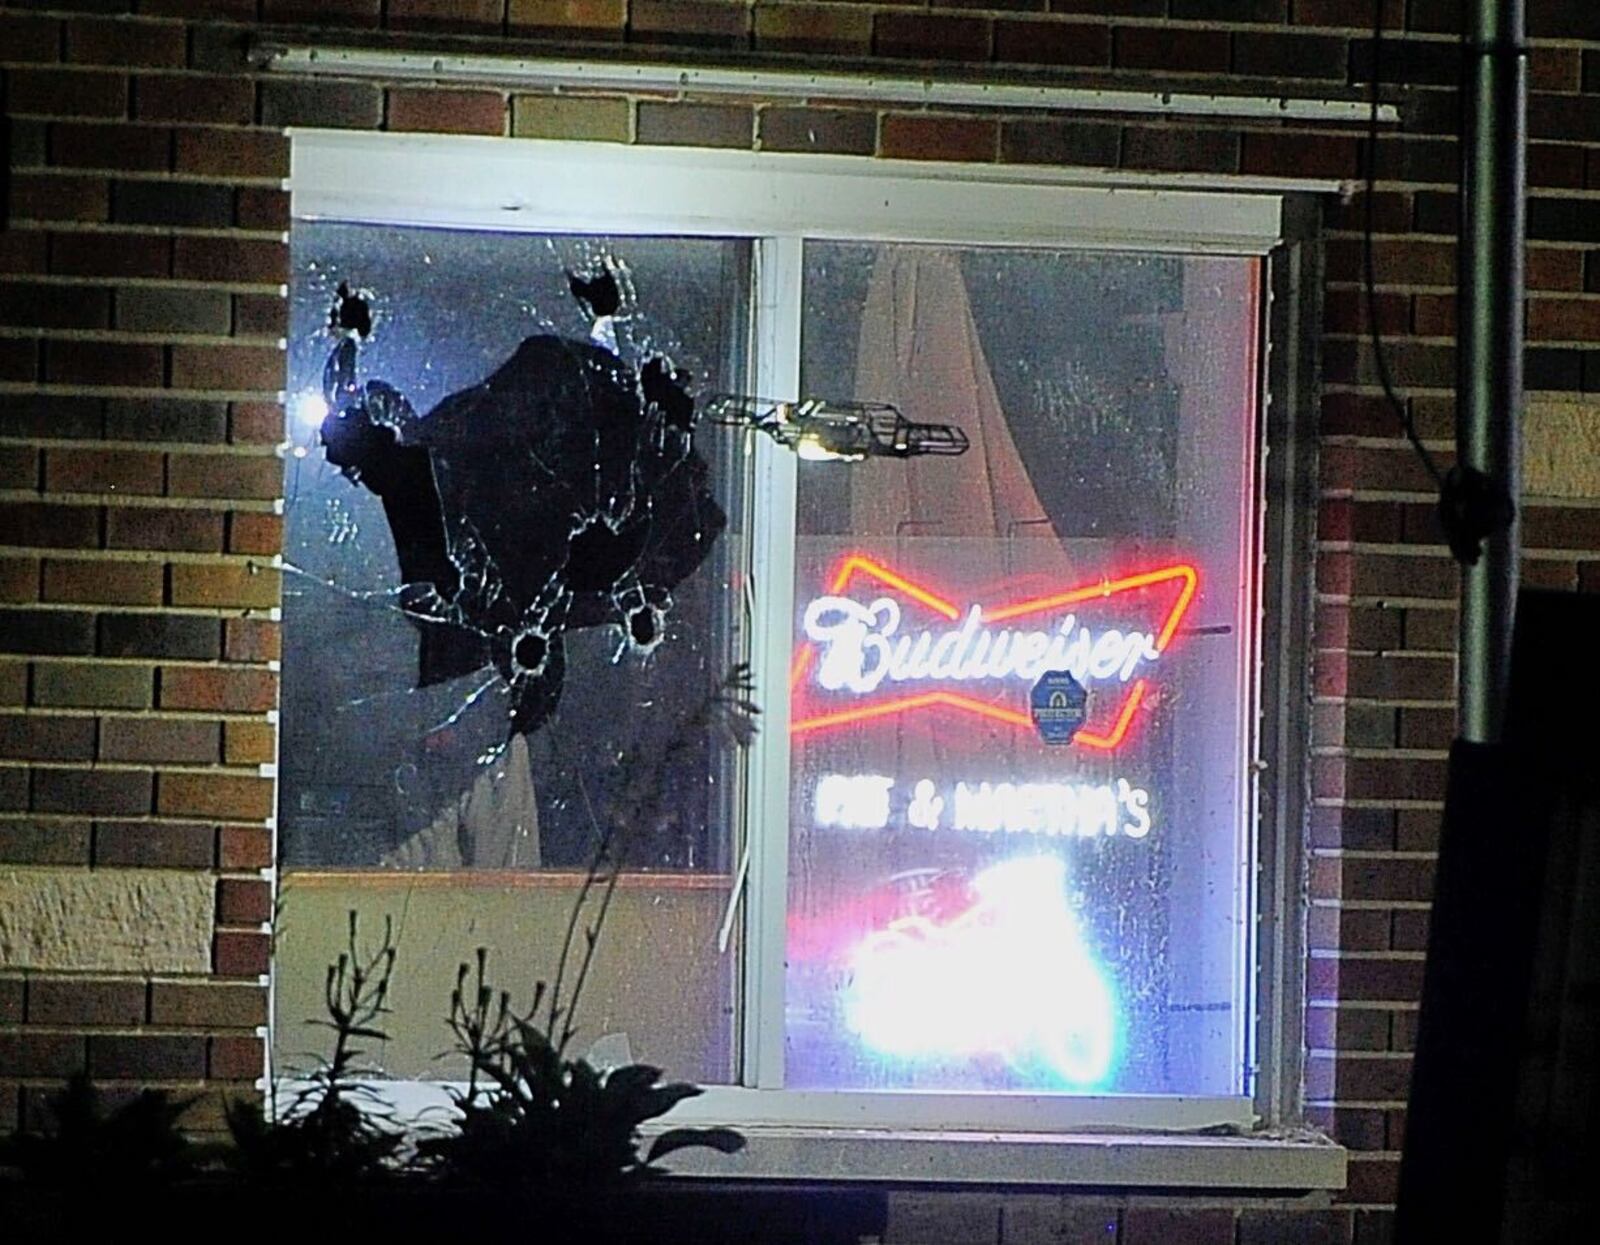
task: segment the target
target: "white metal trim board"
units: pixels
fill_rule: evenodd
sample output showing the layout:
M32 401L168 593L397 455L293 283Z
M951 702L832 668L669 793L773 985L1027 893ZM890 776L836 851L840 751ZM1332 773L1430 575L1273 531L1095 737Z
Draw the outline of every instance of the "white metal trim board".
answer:
M1094 186L1088 175L1010 166L934 164L853 157L653 148L593 143L294 130L290 187L297 218L342 219L448 227L596 234L666 232L682 236L785 236L882 241L1263 255L1281 242L1281 204L1278 194L1205 192L1118 182Z
M1039 83L939 79L879 73L825 73L800 70L699 67L663 63L598 60L568 60L487 55L457 55L347 47L263 44L254 51L257 62L268 72L410 81L486 84L510 87L694 93L698 96L731 96L796 100L864 100L916 106L934 105L1039 111L1137 114L1350 123L1369 120L1371 104L1357 99L1326 99L1067 86ZM1397 123L1399 113L1393 104L1381 104L1379 122Z

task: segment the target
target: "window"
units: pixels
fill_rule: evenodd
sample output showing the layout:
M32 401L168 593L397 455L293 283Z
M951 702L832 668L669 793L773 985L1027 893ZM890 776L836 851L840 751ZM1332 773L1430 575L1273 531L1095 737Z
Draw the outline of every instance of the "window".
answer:
M1081 186L1035 174L564 145L297 134L280 830L285 914L277 974L277 1052L289 1071L349 910L393 920L400 948L386 1071L399 1078L449 1078L441 1013L458 965L483 944L507 986L547 977L590 853L608 826L626 826L627 872L605 930L582 1020L596 1059L638 1057L714 1088L692 1110L746 1121L1061 1128L1088 1121L1185 1127L1254 1117L1263 1037L1277 1034L1269 980L1294 953L1270 880L1293 809L1258 815L1277 709L1264 691L1261 649L1294 620L1261 611L1289 548L1266 521L1264 330L1283 220L1276 196ZM963 456L807 462L758 433L704 420L674 441L669 392L648 387L893 404L913 419L960 426L971 444ZM343 282L375 313L352 367L383 466L325 435L329 313ZM755 739L742 741L697 710L745 662L762 712ZM1087 692L1076 734L1051 742L1037 720L1077 692ZM625 303L614 317L569 282L617 274Z

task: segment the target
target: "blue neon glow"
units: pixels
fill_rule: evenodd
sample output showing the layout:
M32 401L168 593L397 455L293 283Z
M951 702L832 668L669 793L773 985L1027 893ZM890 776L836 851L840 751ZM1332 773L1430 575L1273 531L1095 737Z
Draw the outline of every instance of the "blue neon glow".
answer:
M1020 1070L1043 1068L1058 1081L1082 1089L1103 1084L1117 1060L1117 1017L1113 994L1085 944L1066 898L1064 862L1057 856L1035 855L1010 859L978 873L970 885L977 902L953 919L937 923L917 914L899 918L863 939L852 951L850 983L843 999L846 1023L868 1049L889 1057L915 1062L996 1055Z

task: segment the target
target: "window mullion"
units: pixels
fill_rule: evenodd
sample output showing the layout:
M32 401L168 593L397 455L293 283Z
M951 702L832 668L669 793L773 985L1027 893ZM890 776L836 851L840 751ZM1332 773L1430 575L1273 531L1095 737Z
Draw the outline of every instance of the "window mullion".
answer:
M793 605L796 464L793 454L764 437L753 437L755 499L751 509L752 574L750 647L755 700L761 707L760 731L752 750L746 822L746 849L749 853L743 1040L743 1083L761 1089L783 1086L784 991L789 813L789 666ZM755 393L767 398L790 399L799 397L802 241L798 236L763 238L756 243L754 327Z

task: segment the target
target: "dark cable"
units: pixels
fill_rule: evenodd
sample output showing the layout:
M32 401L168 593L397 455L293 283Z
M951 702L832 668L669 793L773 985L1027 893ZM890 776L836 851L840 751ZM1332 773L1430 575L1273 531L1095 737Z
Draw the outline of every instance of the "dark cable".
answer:
M1383 13L1385 0L1374 0L1373 40L1370 73L1370 114L1368 139L1365 153L1364 276L1366 306L1375 365L1384 394L1407 438L1437 487L1443 489L1445 480L1437 464L1417 433L1412 413L1396 392L1389 369L1378 318L1374 250L1377 147L1379 139L1380 95L1382 72Z

